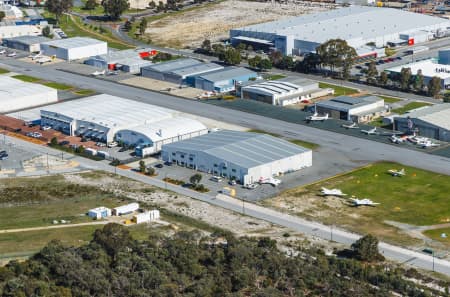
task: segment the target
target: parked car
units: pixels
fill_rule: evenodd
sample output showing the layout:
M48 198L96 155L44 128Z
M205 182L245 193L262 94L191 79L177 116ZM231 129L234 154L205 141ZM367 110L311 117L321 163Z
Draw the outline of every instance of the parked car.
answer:
M8 154L2 154L4 155L0 155L0 160L4 160L8 159Z
M53 127L47 126L41 126L41 130L47 131L45 130L49 130Z
M64 146L70 144L70 142L68 141L63 141L59 142L60 147L61 146Z
M42 134L38 132L33 132L33 137L38 138L42 137Z
M248 184L244 187L251 190L257 188L258 186L259 185L255 183L253 184Z
M220 182L222 181L222 178L218 176L212 176L210 179L211 181Z
M230 180L228 183L228 184L233 186L237 184L235 180Z
M97 142L96 145L100 147L106 147L106 144L102 142Z
M155 165L154 166L154 167L159 168L163 168L163 164L159 163Z
M116 142L110 142L107 146L111 148L113 147L117 147L118 145L118 143Z

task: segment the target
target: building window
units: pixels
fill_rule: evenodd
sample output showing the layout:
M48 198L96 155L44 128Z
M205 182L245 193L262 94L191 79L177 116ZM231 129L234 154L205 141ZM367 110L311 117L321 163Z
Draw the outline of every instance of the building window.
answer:
M227 167L225 166L223 166L223 170L227 170Z
M236 169L232 169L232 172L236 172Z
M214 167L218 167L218 165L216 164L214 164Z
M189 157L189 160L192 161L193 161L193 157Z
M176 152L175 154L173 151L172 156L176 156Z
M186 156L182 155L179 157L183 158Z

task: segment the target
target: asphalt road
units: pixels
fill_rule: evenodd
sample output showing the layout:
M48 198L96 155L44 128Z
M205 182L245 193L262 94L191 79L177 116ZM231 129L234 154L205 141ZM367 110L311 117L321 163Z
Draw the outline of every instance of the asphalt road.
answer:
M168 95L118 84L103 80L73 74L56 70L57 64L42 66L0 56L0 63L4 63L11 70L83 88L93 89L100 92L118 96L169 108L221 121L280 134L290 138L303 140L320 144L319 157L326 159L332 158L329 163L330 170L343 161L347 160L356 165L356 163L363 164L369 162L384 160L393 161L450 175L450 159L421 152L345 135L308 126L295 124L216 106L199 102L194 100L190 101Z
M299 232L328 240L332 240L347 245L349 245L359 238L359 235L331 226L327 226L319 223L313 222L297 217L292 216L253 204L245 202L229 197L219 195L215 198L178 186L168 183L136 173L130 170L125 170L110 166L106 163L102 162L98 162L80 157L74 157L73 159L80 163L85 168L96 170L102 170L120 175L138 181L161 188L164 188L182 195L184 195L230 210L286 227ZM427 270L433 270L450 276L450 262L432 257L432 256L388 244L381 242L379 246L380 251L386 258ZM7 136L7 141L38 153L47 154L56 154L60 151L47 147L41 146L18 139Z

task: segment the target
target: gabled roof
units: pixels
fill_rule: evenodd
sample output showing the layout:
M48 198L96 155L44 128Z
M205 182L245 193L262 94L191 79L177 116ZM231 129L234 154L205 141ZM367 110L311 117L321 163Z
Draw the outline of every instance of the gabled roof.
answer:
M203 153L222 160L226 163L230 163L249 168L254 167L300 154L310 150L299 146L282 139L265 134L225 130L214 132L162 146L164 151L165 149L185 151L195 151Z

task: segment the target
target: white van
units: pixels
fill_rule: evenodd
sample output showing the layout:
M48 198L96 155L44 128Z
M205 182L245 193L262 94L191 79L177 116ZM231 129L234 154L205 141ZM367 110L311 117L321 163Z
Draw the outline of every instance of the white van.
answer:
M222 178L218 176L212 176L210 180L213 181L217 182L221 182L222 180Z

